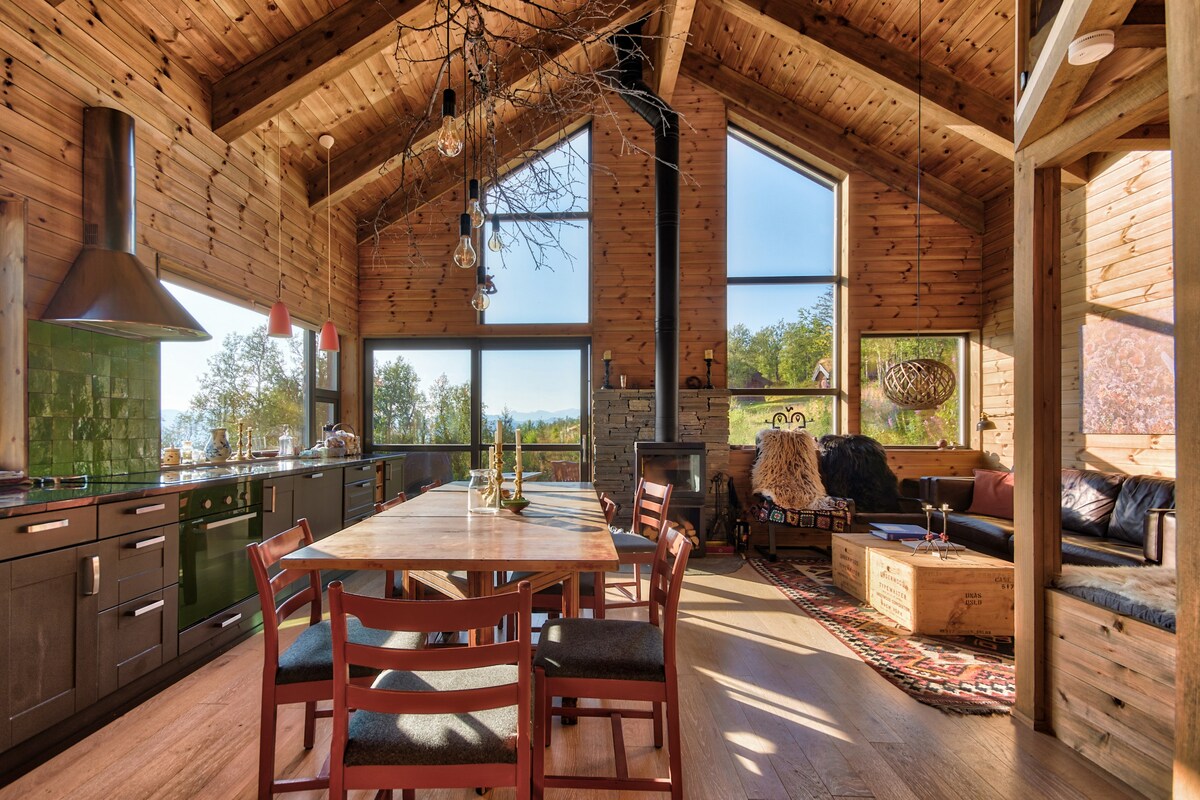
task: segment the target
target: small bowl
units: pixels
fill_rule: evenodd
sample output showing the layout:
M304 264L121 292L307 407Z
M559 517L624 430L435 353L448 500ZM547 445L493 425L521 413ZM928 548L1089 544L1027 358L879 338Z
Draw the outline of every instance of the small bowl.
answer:
M521 497L519 498L506 498L501 500L502 507L516 514L520 514L526 508L531 504L527 498Z

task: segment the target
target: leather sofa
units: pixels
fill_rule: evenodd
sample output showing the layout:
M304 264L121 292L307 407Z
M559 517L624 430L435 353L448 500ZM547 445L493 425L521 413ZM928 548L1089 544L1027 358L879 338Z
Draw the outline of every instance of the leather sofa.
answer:
M1063 563L1098 566L1121 566L1151 564L1174 565L1175 555L1174 480L1085 470L1063 469L1062 474L1062 556ZM1011 518L970 513L975 478L937 476L921 478L921 499L939 509L944 502L953 510L945 518L950 540L984 553L1009 560L1013 560L1014 528ZM932 520L933 530L942 531L942 513L935 510Z

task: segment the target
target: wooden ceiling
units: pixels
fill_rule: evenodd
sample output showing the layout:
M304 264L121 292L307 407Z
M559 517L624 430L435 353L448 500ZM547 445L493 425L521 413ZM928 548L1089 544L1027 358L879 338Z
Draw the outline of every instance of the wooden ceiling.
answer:
M974 228L981 224L983 202L1005 191L1012 178L1015 27L1012 0L943 0L920 5L916 0L613 0L612 27L651 12L651 27L679 36L662 42L654 59L660 90L668 95L677 69L703 81L725 96L732 112L772 128L833 163L849 162L911 194L918 146L917 73L921 72L920 148L932 202L961 209L959 219ZM361 219L372 215L377 204L400 184L396 174L380 174L385 159L407 139L436 90L443 44L437 31L408 35L398 46L394 19L416 28L429 26L436 12L434 0L194 0L188 3L148 3L143 0L111 0L111 6L143 29L173 67L192 70L212 87L213 129L230 141L255 129L273 143L277 118L287 161L306 175L313 206L325 199L324 153L316 138L326 132L336 137L333 201ZM1121 82L1163 57L1161 25L1153 24L1162 0L1142 0L1133 10L1142 26L1127 28L1121 49L1091 73L1073 115L1114 90ZM543 12L530 0L496 0L508 14L526 18ZM1148 120L1146 137L1165 136L1159 120ZM522 80L521 69L513 66L505 80ZM1122 18L1134 0L1120 0Z

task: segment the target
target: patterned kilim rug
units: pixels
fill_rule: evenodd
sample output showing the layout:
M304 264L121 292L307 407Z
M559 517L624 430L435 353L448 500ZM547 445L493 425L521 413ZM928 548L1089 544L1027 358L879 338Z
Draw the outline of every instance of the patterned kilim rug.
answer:
M834 586L830 561L820 556L771 562L761 559L750 559L751 565L805 612L851 649L866 663L916 700L948 712L967 714L1009 713L1016 697L1012 637L933 637L914 635L870 607Z

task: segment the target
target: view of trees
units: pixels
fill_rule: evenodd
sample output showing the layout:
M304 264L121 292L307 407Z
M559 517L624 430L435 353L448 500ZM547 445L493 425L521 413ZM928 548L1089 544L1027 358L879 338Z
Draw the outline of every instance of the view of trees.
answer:
M792 321L781 319L753 330L745 324L736 324L728 331L728 379L730 388L828 388L833 376L833 294L832 287L809 308L798 308ZM891 365L910 358L933 358L958 369L961 337L921 336L872 336L861 339L861 432L887 445L933 445L942 439L960 443L959 392L934 412L901 411L884 396L880 379ZM773 415L788 406L805 414L808 428L816 437L833 430L833 398L823 396L734 395L730 415L730 444L753 444L756 433L768 425Z
M204 447L212 427L233 428L232 443L238 421L254 427L254 447L274 446L287 425L294 435L303 435L304 401L303 341L300 337L284 340L267 337L265 323L245 335L233 333L226 336L219 352L208 359L198 385L202 387L190 400L188 408L172 421L165 420L161 438L164 446L190 441L200 450Z

